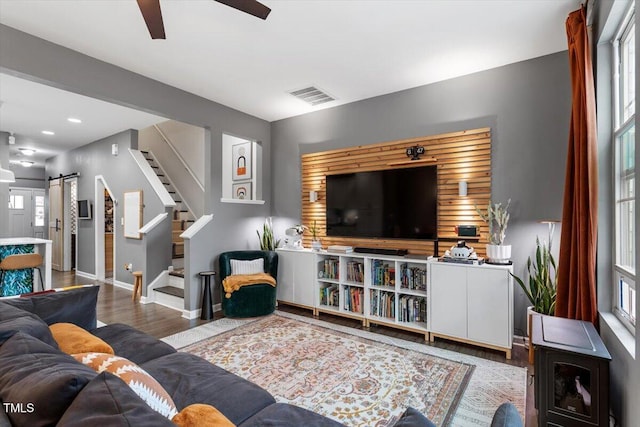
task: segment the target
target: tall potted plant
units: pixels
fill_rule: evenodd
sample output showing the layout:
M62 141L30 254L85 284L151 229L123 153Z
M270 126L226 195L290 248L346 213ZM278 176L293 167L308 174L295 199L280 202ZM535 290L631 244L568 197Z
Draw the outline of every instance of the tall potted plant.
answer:
M550 228L549 239L548 243L541 244L536 236L536 248L535 261L532 261L530 256L527 261L528 284L525 284L524 280L510 273L522 289L532 305L527 308L527 333L530 341L531 333L532 317L534 313L545 315L554 315L555 311L557 290L557 275L556 262L551 252L553 231ZM529 342L529 363L533 365L534 359L533 346Z
M475 210L488 225L489 229L489 243L486 247L487 257L491 263L508 264L511 257L511 245L504 245L504 240L506 236L506 231L510 216L508 211L511 200L510 198L504 206L500 202L492 205L490 201L486 212L481 211L476 205Z
M531 303L533 311L540 314L549 315L554 315L555 311L557 288L556 290L557 278L556 262L551 252L551 242L547 243L542 243L536 237L536 252L534 261L529 257L527 263L528 285L520 278L512 274L513 277L520 286Z
M279 245L280 239L276 240L274 236L272 221L272 217L267 217L263 226L263 235L260 234L259 230L256 230L257 234L259 238L260 246L261 250L268 251L272 251L276 249Z

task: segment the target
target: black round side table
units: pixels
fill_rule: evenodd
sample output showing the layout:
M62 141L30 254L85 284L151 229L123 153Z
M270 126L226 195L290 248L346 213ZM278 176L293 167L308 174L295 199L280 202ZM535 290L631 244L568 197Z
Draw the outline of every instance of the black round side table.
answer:
M198 273L203 279L203 297L201 311L201 320L209 320L214 319L214 313L212 304L211 283L211 276L217 274L213 271L205 271Z

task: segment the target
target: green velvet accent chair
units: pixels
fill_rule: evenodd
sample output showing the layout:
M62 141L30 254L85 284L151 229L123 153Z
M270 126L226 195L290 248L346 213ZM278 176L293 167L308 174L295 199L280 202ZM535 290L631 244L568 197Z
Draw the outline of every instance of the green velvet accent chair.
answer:
M241 318L261 316L269 314L275 310L276 304L276 288L266 283L245 286L232 293L230 298L226 298L224 288L220 286L222 294L222 309L225 317L236 318ZM269 273L272 277L277 278L278 260L278 256L276 252L272 251L257 251L234 251L221 253L219 257L219 267L221 283L227 276L231 275L231 260L252 260L260 258L264 258L264 272Z

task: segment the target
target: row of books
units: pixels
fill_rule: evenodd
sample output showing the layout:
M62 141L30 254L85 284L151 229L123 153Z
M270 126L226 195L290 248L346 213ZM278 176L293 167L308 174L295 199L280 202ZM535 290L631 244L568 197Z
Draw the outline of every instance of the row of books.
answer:
M414 290L418 290L425 291L427 283L427 273L425 268L417 267L409 267L406 263L401 265L401 288Z
M371 289L370 292L370 314L378 317L395 318L395 295L394 293Z
M324 260L322 272L322 278L332 279L339 280L339 260L334 258L328 258Z
M345 293L344 294L344 309L351 312L363 313L364 299L364 288L346 286L344 289Z
M331 285L331 286L320 288L320 304L327 306L339 307L339 290L338 285Z
M354 261L349 261L347 264L347 280L354 282L360 282L360 283L364 282L364 264L360 262Z
M377 286L382 286L395 287L395 267L392 265L386 264L381 260L372 260L372 285Z
M404 295L399 298L398 315L399 313L399 321L408 322L426 322L427 310L427 300L423 297L416 297Z

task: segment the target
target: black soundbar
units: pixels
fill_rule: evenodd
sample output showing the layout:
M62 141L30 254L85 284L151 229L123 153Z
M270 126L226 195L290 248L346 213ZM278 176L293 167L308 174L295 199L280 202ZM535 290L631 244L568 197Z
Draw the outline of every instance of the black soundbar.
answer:
M355 247L353 252L362 253L366 253L382 255L386 255L403 256L408 254L408 250L404 249L397 249L375 248L359 247Z

